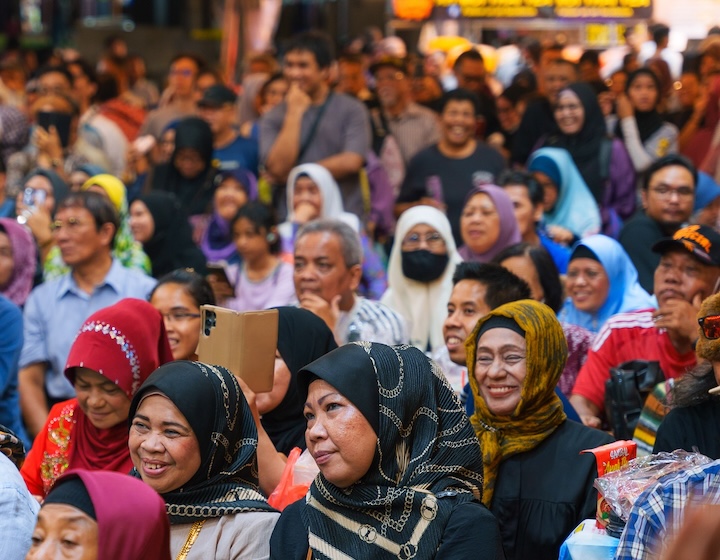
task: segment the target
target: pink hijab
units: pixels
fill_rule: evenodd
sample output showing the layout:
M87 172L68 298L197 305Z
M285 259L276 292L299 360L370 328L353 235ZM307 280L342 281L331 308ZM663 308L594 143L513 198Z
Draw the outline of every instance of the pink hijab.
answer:
M170 528L164 500L151 488L143 482L128 475L106 471L71 470L57 481L55 488L62 486L62 481L78 477L85 487L92 503L98 527L98 559L135 560L142 558L157 560L170 560Z
M521 236L514 212L512 201L502 188L495 185L485 184L473 188L466 197L464 205L468 203L471 198L480 193L488 195L496 208L500 219L500 232L496 243L484 253L475 253L464 244L458 251L464 261L485 263L490 261L502 250L521 241Z
M8 235L13 252L14 262L14 269L6 288L0 288L0 293L22 308L32 289L37 263L37 250L31 234L25 227L17 223L16 219L8 218L0 218L0 230Z

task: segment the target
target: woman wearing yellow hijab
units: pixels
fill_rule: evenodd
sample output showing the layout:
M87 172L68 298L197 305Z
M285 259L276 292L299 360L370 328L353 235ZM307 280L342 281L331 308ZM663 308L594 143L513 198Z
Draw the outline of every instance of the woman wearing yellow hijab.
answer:
M81 190L93 190L105 196L112 202L118 213L120 220L120 227L114 239L113 257L119 260L124 267L139 270L149 275L151 271L150 259L143 251L142 247L134 238L130 230L126 189L125 185L115 176L108 174L99 174L90 178L82 185ZM50 251L43 267L44 280L48 280L66 274L69 270L62 260L59 249L56 245Z
M595 516L597 494L593 487L597 472L593 454L579 455L583 451L614 441L607 434L567 420L561 403L554 391L567 360L567 346L562 328L553 311L545 305L534 301L523 300L501 306L479 321L466 343L468 369L475 407L471 420L481 445L485 475L483 501L498 518L507 560L556 560L562 542L581 520Z

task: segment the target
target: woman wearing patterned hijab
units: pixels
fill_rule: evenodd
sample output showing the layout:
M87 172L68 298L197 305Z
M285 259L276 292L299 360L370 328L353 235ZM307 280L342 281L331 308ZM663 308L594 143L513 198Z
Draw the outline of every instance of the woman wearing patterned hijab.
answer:
M417 348L405 346L390 347L375 343L356 343L337 348L304 368L299 375L300 389L306 394L307 444L321 471L304 499L285 508L271 541L271 558L300 560L305 558L406 559L457 558L502 559L497 522L482 504L482 461L477 442L461 406L440 369Z
M259 488L257 469L257 432L251 411L234 376L222 367L187 361L176 361L159 368L150 376L133 399L130 410L131 423L129 441L130 454L135 468L133 472L162 496L166 503L171 525L171 554L173 558L193 559L222 558L234 560L268 558L269 537L279 516L267 503Z
M597 472L593 454L579 455L581 451L614 441L606 434L567 420L555 389L567 359L567 346L562 328L550 307L529 299L502 305L480 320L467 342L467 360L476 411L470 419L480 442L485 475L483 501L497 517L501 530L505 555L508 560L556 560L561 543L579 522L595 515L597 494L593 487Z

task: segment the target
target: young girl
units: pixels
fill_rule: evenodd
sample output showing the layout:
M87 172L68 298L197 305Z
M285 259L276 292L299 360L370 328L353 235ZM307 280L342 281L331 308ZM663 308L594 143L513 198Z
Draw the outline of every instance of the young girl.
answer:
M215 274L209 278L219 304L238 311L259 310L276 306L293 305L297 302L293 280L293 266L279 259L280 243L276 221L271 209L260 203L252 202L241 208L232 222L231 229L237 250L242 259L242 265L229 265L226 269L229 285Z

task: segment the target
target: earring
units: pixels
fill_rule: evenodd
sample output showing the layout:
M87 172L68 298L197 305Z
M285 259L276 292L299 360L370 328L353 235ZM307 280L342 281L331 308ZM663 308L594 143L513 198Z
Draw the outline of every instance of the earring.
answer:
M272 244L273 243L277 240L277 235L273 232L271 232L267 234L266 238L267 242Z

